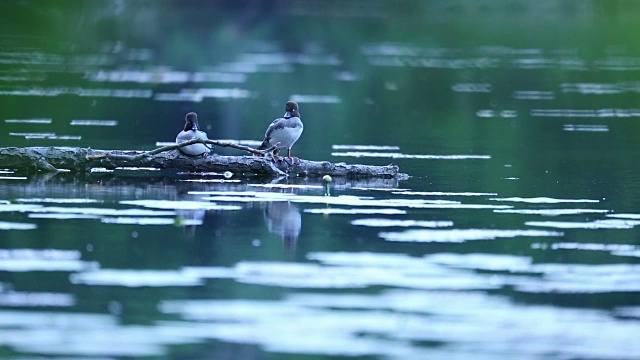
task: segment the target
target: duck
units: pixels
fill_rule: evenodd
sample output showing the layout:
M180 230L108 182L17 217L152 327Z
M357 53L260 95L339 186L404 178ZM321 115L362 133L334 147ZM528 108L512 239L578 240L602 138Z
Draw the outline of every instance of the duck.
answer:
M185 122L184 129L176 136L176 144L195 139L202 139L209 140L206 132L199 130L198 117L195 112L188 112L185 117ZM207 156L210 150L210 148L204 144L200 143L185 146L178 148L182 153L193 156L197 156L202 155Z
M298 104L294 101L288 101L285 106L285 114L280 118L275 119L268 127L265 134L265 138L257 150L265 150L277 144L278 147L271 156L274 161L276 156L277 158L279 148L287 148L287 158L292 162L291 149L303 132L303 124L302 122Z

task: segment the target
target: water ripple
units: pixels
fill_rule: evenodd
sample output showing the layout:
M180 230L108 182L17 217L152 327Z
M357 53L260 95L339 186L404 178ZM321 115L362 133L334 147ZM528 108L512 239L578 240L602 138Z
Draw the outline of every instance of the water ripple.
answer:
M640 117L640 109L599 109L595 110L591 109L530 109L530 115L536 117L560 117L583 118L616 118L620 117L624 118L633 117Z
M0 221L0 230L32 230L37 228L36 224L27 223L11 222Z
M101 269L92 271L74 273L70 275L69 279L71 283L95 286L114 286L137 287L156 287L179 286L197 286L203 284L199 278L189 276L182 272L169 270L140 270L118 269Z
M374 218L368 218L366 219L358 219L351 222L352 225L360 226L373 227L421 227L434 228L454 226L452 221L432 221L410 220L398 220L394 219Z
M546 204L569 203L598 203L600 200L586 199L562 199L546 197L535 197L531 198L513 197L507 198L492 198L488 200L514 202L519 202L539 204Z
M630 229L640 225L640 220L607 219L603 220L598 220L587 222L554 221L526 221L524 225L540 227L549 227L563 229Z
M320 208L316 209L305 209L304 213L323 214L327 215L336 214L352 215L367 214L395 215L402 215L407 213L407 211L403 210L389 208L371 209L358 209L360 208L352 209L330 208Z
M436 242L459 243L475 240L492 240L500 238L529 237L555 237L564 235L560 232L529 230L511 230L489 229L462 229L440 230L428 230L408 230L401 232L382 232L377 235L387 241L402 242Z
M492 157L489 155L435 155L415 154L389 153L376 152L354 151L349 152L332 152L331 155L333 156L356 157L356 158L365 157L378 157L400 159L436 159L453 160L476 159L489 159Z

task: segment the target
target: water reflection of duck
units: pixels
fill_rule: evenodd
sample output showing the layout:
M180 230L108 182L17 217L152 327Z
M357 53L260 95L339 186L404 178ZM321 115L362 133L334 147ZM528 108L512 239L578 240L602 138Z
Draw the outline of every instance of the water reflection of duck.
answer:
M303 131L303 124L300 118L299 108L297 103L293 101L288 101L285 106L285 113L283 117L275 119L267 128L263 142L257 149L260 150L265 150L278 143L279 148L288 148L287 158L291 161L293 161L291 155L291 148L299 138ZM278 156L278 151L277 148L274 152L274 156Z
M199 129L197 114L194 112L189 112L186 116L184 129L176 136L176 144L195 139L208 139L207 134ZM211 150L206 145L198 143L181 147L180 151L188 155L196 156L206 154Z
M288 249L295 249L301 229L301 223L302 223L300 211L297 207L289 202L283 201L271 201L273 202L268 202L264 211L264 218L268 229L271 233L282 237L284 247Z
M197 226L202 224L207 210L201 209L176 209L176 224L183 227L185 234L194 237ZM200 197L196 195L188 194L188 190L178 190L176 201L199 201Z

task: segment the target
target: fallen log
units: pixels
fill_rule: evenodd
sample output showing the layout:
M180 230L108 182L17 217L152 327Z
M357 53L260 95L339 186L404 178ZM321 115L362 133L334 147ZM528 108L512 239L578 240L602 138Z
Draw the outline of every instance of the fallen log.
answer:
M184 172L230 172L235 176L267 176L276 177L296 174L311 177L328 175L342 177L366 177L391 178L399 176L399 169L396 165L376 166L312 161L300 159L292 164L285 161L273 161L269 156L224 156L212 154L208 156L189 156L178 151L179 147L199 142L221 146L233 147L259 155L268 154L270 149L262 151L240 145L209 140L193 140L176 145L172 145L149 151L98 150L89 148L61 147L10 147L0 148L0 167L27 172L56 172L60 171L81 172L89 172L97 168L111 169L124 168L147 168L176 170Z

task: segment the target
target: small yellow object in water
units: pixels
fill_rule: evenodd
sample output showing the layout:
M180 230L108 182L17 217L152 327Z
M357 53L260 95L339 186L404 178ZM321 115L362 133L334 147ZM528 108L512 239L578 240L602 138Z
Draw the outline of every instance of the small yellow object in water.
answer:
M329 183L332 182L332 177L329 175L324 175L322 179L325 183Z

